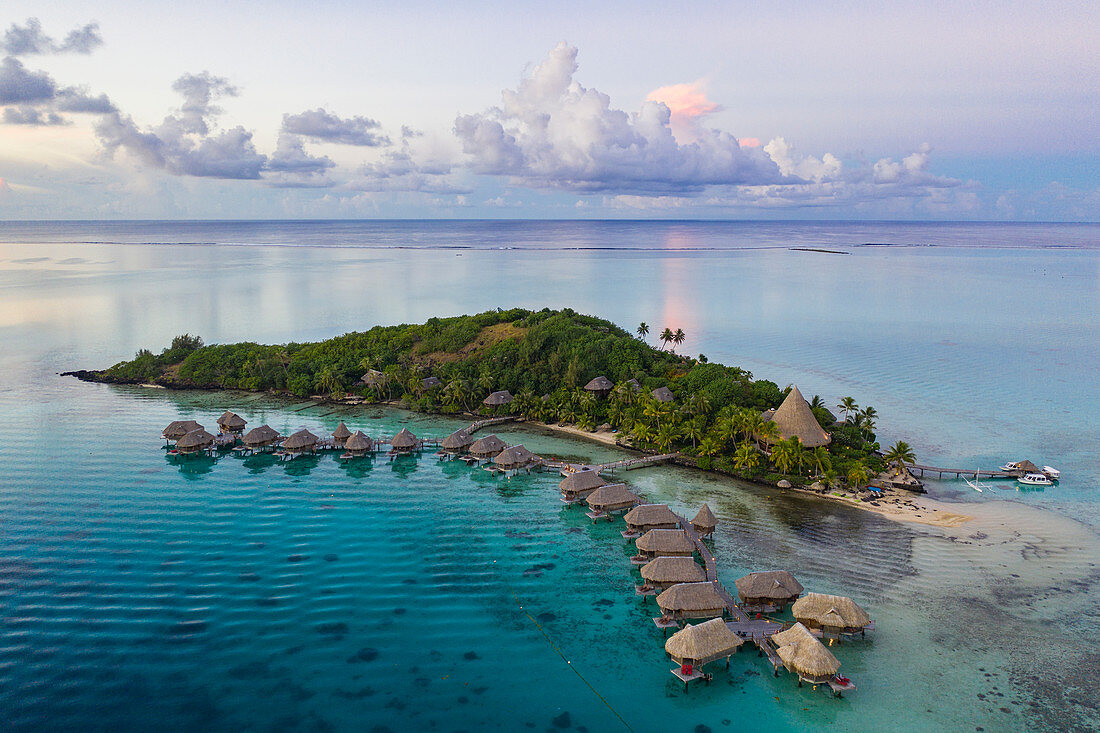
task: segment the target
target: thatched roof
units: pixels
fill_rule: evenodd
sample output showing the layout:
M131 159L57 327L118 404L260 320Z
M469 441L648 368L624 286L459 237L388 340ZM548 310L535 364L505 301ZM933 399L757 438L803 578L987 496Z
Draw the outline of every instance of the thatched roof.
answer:
M504 449L492 460L496 465L504 469L513 469L525 467L539 460L539 457L527 449L522 444Z
M614 383L605 376L601 375L593 379L585 385L584 389L588 391L599 392L608 391L614 388Z
M715 618L700 624L687 626L674 634L666 641L665 650L674 660L680 663L689 659L696 664L703 664L734 654L744 642L737 634L730 630L723 619Z
M786 600L799 595L803 592L804 588L787 570L755 572L738 579L734 582L741 598L757 598L781 600Z
M513 401L513 395L507 390L500 390L502 391L493 392L483 400L483 404L490 407L507 405Z
M672 586L657 596L657 602L662 610L677 611L702 611L725 608L725 602L715 588L713 582L706 581L691 583L683 583Z
M600 487L587 497L587 503L593 508L608 506L629 505L637 503L640 499L627 488L625 484L611 484Z
M818 679L823 681L836 674L840 667L840 663L834 655L799 622L789 629L771 636L772 640L778 646L777 652L780 658L789 669L805 677Z
M560 482L559 487L562 492L571 491L581 491L598 488L608 483L594 470L585 470L575 472L566 477Z
M637 526L667 524L678 524L678 517L665 504L644 504L636 506L624 515L624 519L627 524Z
M294 433L283 441L282 448L289 450L301 450L311 448L320 440L306 428Z
M170 423L162 432L163 437L167 439L178 439L190 432L203 428L203 426L194 420L177 420Z
M226 429L237 430L243 429L247 424L245 420L238 415L230 411L226 411L217 421L218 425Z
M421 388L424 390L429 390L442 386L442 381L438 377L430 376L421 380Z
M636 546L639 551L656 553L656 555L678 553L692 553L695 549L694 544L682 529L654 529L648 531L636 540Z
M333 437L338 440L344 440L353 435L342 420L332 434Z
M247 432L241 439L243 444L247 446L259 446L272 443L280 437L279 433L268 425L264 424Z
M812 448L826 445L831 442L831 438L820 425L810 408L809 404L803 397L797 387L792 387L790 392L779 407L771 417L771 421L777 425L780 437L784 439L792 437L798 437L804 446Z
M417 446L419 442L416 436L406 428L402 428L393 438L391 441L392 448L401 449L413 448Z
M472 436L464 429L459 429L442 440L441 447L447 450L461 450L470 446L473 441Z
M367 451L371 449L373 444L373 440L359 429L355 433L348 437L345 443L345 448L350 451Z
M718 520L710 509L708 504L704 504L697 514L692 520L692 525L698 529L712 530L717 526Z
M388 380L387 375L383 372L377 370L371 369L360 378L361 383L369 387L381 387L385 385Z
M660 556L643 565L640 570L641 576L644 580L659 583L680 583L701 582L707 580L705 570L690 557L678 556Z
M214 442L215 436L201 428L188 432L177 441L176 446L179 450L199 449L210 445Z
M665 403L674 401L675 397L672 391L667 387L663 386L655 389L651 392L652 397L659 402Z
M851 599L846 597L811 592L796 601L792 607L793 616L800 622L810 621L812 625L845 628L862 628L871 622L869 614Z
M494 456L506 448L507 444L494 433L471 443L469 451L476 456Z

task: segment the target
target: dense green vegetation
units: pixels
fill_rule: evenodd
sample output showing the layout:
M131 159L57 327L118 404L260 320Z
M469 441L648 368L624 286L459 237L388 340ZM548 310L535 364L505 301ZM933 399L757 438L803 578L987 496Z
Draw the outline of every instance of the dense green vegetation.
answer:
M837 406L845 417L838 423L818 397L811 402L812 412L834 438L828 448L807 449L795 438L779 440L774 425L759 414L780 404L788 392L741 369L685 357L665 349L684 342L684 331L665 328L658 337L664 344L659 350L644 342L650 328L641 323L634 335L605 320L565 311L512 309L450 318L433 318L423 324L377 327L316 343L267 346L251 343L204 345L199 337L180 335L159 356L147 350L98 374L103 381L151 382L173 387L226 388L273 391L298 395L358 396L372 400L399 399L415 410L448 413L476 410L489 414L507 412L546 422L570 423L591 431L606 424L637 448L660 451L678 450L697 459L698 466L765 480L812 477L861 487L884 467L874 438L874 408L860 409L850 397ZM516 396L509 405L491 409L481 403L490 392L507 389ZM603 374L616 385L607 395L583 390L590 380ZM912 462L912 451L903 444L889 455L893 461ZM659 403L650 392L668 386L676 399ZM427 377L437 377L440 383L424 385Z

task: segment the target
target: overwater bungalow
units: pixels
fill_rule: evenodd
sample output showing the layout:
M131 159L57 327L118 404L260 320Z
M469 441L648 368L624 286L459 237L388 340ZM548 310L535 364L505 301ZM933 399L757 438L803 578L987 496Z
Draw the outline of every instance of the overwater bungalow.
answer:
M819 634L827 638L838 638L842 635L865 634L867 630L872 630L874 626L867 612L851 599L847 597L810 592L793 603L792 612L795 619L815 635Z
M346 426L342 420L332 434L334 445L338 447L344 447L347 439L351 437L352 433Z
M780 439L798 437L803 446L810 448L828 445L831 441L830 435L820 426L809 405L800 392L797 387L793 387L779 408L769 418L778 428Z
M347 459L365 456L373 450L374 444L372 439L360 430L358 430L346 439L344 443L345 453L341 455L341 459L347 460Z
M668 556L679 557L691 557L695 551L695 545L682 529L653 529L648 531L636 540L637 555L631 558L631 562L637 565L642 565L658 557Z
M421 445L421 441L410 431L406 428L402 428L391 440L391 455L397 455L410 454L420 449Z
M496 456L507 447L507 444L495 434L491 434L475 441L469 446L469 454L479 461L486 461Z
M294 433L283 441L281 447L281 452L284 458L293 458L306 453L313 453L319 440L317 436L313 434L307 429L303 429Z
M598 397L603 398L608 396L614 387L614 383L605 376L601 375L588 382L584 387L584 390L593 394Z
M238 415L230 411L226 411L217 421L219 427L219 431L223 434L230 434L239 435L243 432L246 425L246 421Z
M185 435L190 432L203 429L203 426L194 420L177 420L170 423L162 432L162 436L166 441L171 442L177 441Z
M179 454L188 455L200 453L211 449L215 440L215 436L204 429L200 428L189 432L177 440L175 445L175 449Z
M726 612L726 603L711 581L683 583L672 586L657 596L657 603L666 618L676 621L698 618L722 618Z
M539 465L541 461L540 457L528 450L522 444L504 449L493 458L494 467L505 472L516 472L522 470L528 470Z
M731 630L721 618L715 618L696 625L688 625L671 636L665 643L665 651L675 663L681 666L681 672L686 665L689 669L688 675L698 667L725 658L727 669L729 665L729 658L739 650L745 641Z
M665 504L642 504L634 507L623 516L628 529L622 533L624 537L630 538L639 537L652 529L674 529L679 527L679 518Z
M799 677L799 687L804 681L813 684L825 684L833 681L840 668L840 662L831 652L800 623L796 623L791 628L770 636L770 643L776 647L776 651L785 668ZM853 689L848 683L844 689Z
M667 387L663 386L652 391L651 395L657 402L668 403L675 401L675 396L671 390Z
M698 534L702 537L711 536L716 528L718 521L708 504L704 503L700 510L692 520L692 525Z
M643 592L649 589L664 590L676 584L702 582L707 580L705 570L690 557L678 556L659 556L641 566L640 573L645 584L640 588Z
M490 407L501 407L510 404L514 398L512 394L507 390L502 390L491 393L483 401L483 405Z
M598 471L589 469L575 472L567 476L560 482L559 486L562 496L562 501L568 504L575 504L583 501L597 489L608 483L600 476Z
M588 516L594 520L602 518L610 519L613 514L628 510L641 501L639 497L627 489L626 484L609 484L598 488L587 497L586 501L590 509Z
M441 454L452 456L459 455L467 452L473 442L472 436L468 433L466 429L459 429L445 438L441 443Z
M244 448L251 451L258 451L272 446L281 439L280 434L268 425L264 424L247 432L242 436L241 441Z
M747 610L757 610L771 612L782 608L796 600L804 590L803 586L786 570L754 572L735 581L741 603Z

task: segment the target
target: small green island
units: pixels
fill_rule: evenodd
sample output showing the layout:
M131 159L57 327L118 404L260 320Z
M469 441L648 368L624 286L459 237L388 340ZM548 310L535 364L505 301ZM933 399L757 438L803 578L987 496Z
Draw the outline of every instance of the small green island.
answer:
M609 321L566 310L494 310L474 315L430 319L424 323L376 327L314 343L205 345L200 337L183 334L158 354L146 350L105 370L66 372L86 381L120 384L150 384L172 389L225 389L267 392L290 397L311 397L347 403L384 403L432 414L512 415L642 452L681 454L677 462L775 486L808 488L823 494L841 490L869 500L868 489L921 487L904 468L915 461L911 448L900 440L883 453L875 439L875 411L846 396L837 406L837 418L817 395L807 401L793 385L784 389L735 366L710 363L703 354L693 358L674 352L684 333L667 327L658 336L661 346L648 344L649 327L644 322L632 333Z

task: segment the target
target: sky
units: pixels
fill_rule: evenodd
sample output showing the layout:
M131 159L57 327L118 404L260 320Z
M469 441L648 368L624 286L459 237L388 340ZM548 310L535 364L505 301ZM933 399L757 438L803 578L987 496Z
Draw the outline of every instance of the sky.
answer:
M677 5L664 2L371 2L164 3L154 0L47 3L7 0L0 11L0 219L547 218L838 219L1096 221L1100 211L1100 2L701 2Z

